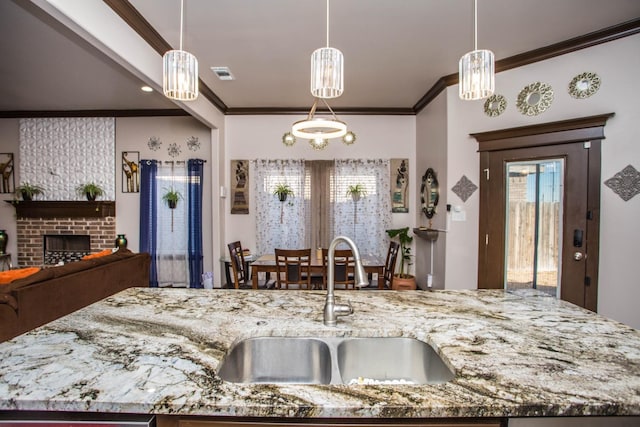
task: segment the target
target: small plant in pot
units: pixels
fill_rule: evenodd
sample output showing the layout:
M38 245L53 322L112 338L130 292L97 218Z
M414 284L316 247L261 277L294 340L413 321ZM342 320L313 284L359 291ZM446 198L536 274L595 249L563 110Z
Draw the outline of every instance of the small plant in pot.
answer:
M282 184L282 183L277 185L273 192L273 194L278 196L278 199L282 202L286 201L287 200L287 196L291 195L293 198L294 194L294 193L290 186L287 184Z
M412 289L416 289L416 283L415 276L404 272L406 267L408 271L408 267L411 263L411 244L413 240L413 236L409 236L409 227L405 227L398 229L390 229L386 231L390 238L395 238L397 237L400 244L400 273L394 275L392 283L392 289L399 290Z
M182 196L180 192L172 188L169 189L165 188L166 192L165 193L162 197L163 200L166 201L169 208L174 209L178 206L177 205L178 200L182 199Z
M104 196L104 190L97 184L93 182L89 182L91 183L82 184L76 187L76 193L80 196L85 196L88 201L94 201L98 197Z
M352 200L355 202L359 201L361 197L363 197L367 195L366 188L361 184L358 184L354 185L349 185L349 186L346 193L347 196L351 196Z
M38 185L32 184L28 182L23 182L20 186L16 188L15 195L20 195L24 201L30 201L36 196L44 194L45 190L44 188Z

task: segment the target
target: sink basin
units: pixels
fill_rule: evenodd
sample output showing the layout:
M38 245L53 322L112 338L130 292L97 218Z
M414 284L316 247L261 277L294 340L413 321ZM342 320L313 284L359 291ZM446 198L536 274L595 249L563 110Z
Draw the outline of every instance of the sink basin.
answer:
M245 339L236 344L223 359L218 373L224 381L239 383L335 384L371 383L376 384L435 384L449 381L454 378L454 373L450 370L431 346L419 340L408 338L388 338L384 337L368 338L257 337Z
M274 337L259 337L244 340L235 345L224 359L219 370L220 377L226 381L240 383L286 383L309 384L328 384L331 380L331 356L329 347L325 342L312 338Z
M339 343L337 349L337 361L343 384L347 384L361 380L385 383L405 382L416 384L434 384L447 382L453 379L454 375L431 346L421 341L415 339L399 337L400 338L358 338L346 339Z

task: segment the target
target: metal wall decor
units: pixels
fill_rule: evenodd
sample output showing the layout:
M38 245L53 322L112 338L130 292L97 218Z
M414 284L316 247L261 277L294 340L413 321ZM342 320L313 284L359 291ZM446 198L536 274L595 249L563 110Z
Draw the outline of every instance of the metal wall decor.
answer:
M192 136L188 138L186 143L189 150L192 151L196 151L200 149L200 145L199 138L195 136Z
M431 168L428 168L422 178L421 193L421 200L422 210L428 219L430 219L436 214L436 210L439 200L439 185L435 171Z
M505 111L507 104L506 98L503 95L495 94L487 98L484 104L484 113L490 117L497 117Z
M135 193L139 192L139 159L140 155L138 151L122 151L122 193Z
M153 136L151 137L150 137L147 143L148 146L150 150L155 151L159 150L162 144L160 138Z
M617 173L611 178L605 181L604 184L611 189L626 202L640 193L640 173L630 164Z
M516 105L518 109L523 115L532 116L538 115L547 110L552 104L554 97L554 93L552 87L548 84L539 82L535 82L523 88L518 95Z
M580 99L585 99L593 95L599 90L601 83L601 79L596 73L588 72L584 72L574 77L569 84L568 91L573 98Z
M288 133L283 134L282 141L282 143L286 146L293 146L296 142L296 137L290 132L286 132Z
M174 158L180 155L181 151L181 150L180 146L176 143L172 143L168 145L167 151L169 156Z
M409 212L408 205L409 173L408 169L409 163L409 159L390 159L391 181L391 189L392 211L394 213L405 213Z
M479 188L475 184L464 175L460 179L454 186L451 190L464 202Z
M15 189L14 158L13 153L0 153L0 176L2 181L0 187L0 193L13 193Z
M231 160L230 165L231 199L231 214L249 214L249 160Z

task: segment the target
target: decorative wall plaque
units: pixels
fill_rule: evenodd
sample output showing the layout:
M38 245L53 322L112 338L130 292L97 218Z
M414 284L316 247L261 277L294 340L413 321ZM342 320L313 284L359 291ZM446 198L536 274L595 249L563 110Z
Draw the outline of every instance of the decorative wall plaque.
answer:
M486 99L484 106L484 111L487 116L492 117L497 117L505 111L507 104L506 98L503 95L495 94Z
M523 88L518 95L516 106L521 113L528 116L533 116L538 115L547 110L552 104L554 97L554 93L552 87L548 84L539 82L535 82Z
M409 163L409 159L390 159L391 183L391 189L392 211L394 213L406 213L409 211L408 206L408 189L409 173L408 169Z
M635 196L640 193L640 174L632 165L628 165L623 169L612 177L604 182L605 185L611 189L626 202Z
M0 193L13 193L15 189L14 158L13 153L0 153L0 177L2 181L0 187Z
M231 160L230 168L231 178L230 176L231 190L231 214L249 214L249 160Z
M139 185L140 181L139 176L139 151L122 151L122 193L135 193L139 192Z
M574 77L569 84L568 91L573 98L580 99L585 99L593 95L599 90L601 82L600 77L596 73L584 72Z
M479 188L475 184L464 175L460 179L454 186L451 190L464 202Z

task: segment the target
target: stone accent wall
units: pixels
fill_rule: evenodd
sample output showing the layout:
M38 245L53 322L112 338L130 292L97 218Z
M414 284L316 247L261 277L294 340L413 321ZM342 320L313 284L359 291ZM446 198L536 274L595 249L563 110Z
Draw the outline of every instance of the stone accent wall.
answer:
M17 218L17 239L18 263L19 267L42 267L44 262L43 243L43 235L64 234L90 235L91 252L96 252L106 249L113 248L116 236L116 217L111 216L99 218Z

